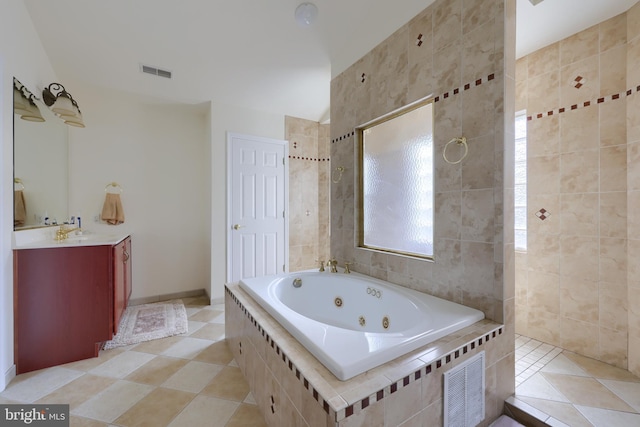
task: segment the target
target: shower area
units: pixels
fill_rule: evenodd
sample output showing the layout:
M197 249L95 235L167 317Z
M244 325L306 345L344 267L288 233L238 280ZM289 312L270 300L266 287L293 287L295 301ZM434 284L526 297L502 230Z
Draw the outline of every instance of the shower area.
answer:
M515 178L522 184L526 180L526 200L520 199L516 233L525 236L516 252L515 309L516 333L640 374L640 266L640 176L640 7L639 3L626 12L519 59L516 65L516 111L526 119L526 136L518 142L526 145L526 177Z
M330 164L329 125L294 117L285 116L285 139L289 141L289 259L290 271L296 271L317 268L320 260L327 261L333 254L329 254L330 222ZM341 173L335 170L333 180L341 179Z

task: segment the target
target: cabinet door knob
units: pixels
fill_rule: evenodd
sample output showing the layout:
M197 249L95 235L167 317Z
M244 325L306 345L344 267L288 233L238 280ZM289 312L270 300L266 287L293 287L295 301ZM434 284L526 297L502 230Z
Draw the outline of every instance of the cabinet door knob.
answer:
M244 226L238 225L240 224L235 224L233 227L233 229L237 230L243 227Z
M129 251L128 253L125 249L124 251L124 258L125 256L124 261L125 263L129 260L130 256Z

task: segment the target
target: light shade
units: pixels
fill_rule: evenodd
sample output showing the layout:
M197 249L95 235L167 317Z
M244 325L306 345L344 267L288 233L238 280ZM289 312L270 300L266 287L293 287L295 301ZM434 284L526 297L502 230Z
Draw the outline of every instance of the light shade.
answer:
M43 100L46 105L68 125L78 127L85 127L80 110L77 103L61 84L57 83L52 83L43 90Z
M14 89L13 93L14 113L19 114L21 119L34 122L44 122L45 120L41 114L39 109L35 102L36 99L34 95L23 86L18 80L14 78L13 85Z
M29 112L28 109L28 102L24 96L21 91L14 87L13 95L14 103L14 112L21 115Z
M28 103L28 104L26 113L22 114L20 118L23 120L35 122L44 122L45 120L41 114L39 109L35 103L32 101Z
M60 118L63 119L65 124L76 127L84 128L85 126L81 115L72 115L74 116L61 115Z
M306 27L311 25L315 20L318 14L318 10L316 6L312 3L302 3L296 8L294 16L297 23L301 26Z
M59 116L65 123L65 124L76 127L80 127L84 128L85 126L83 120L82 115L79 109L76 105L73 105L74 114L63 114Z
M59 94L56 98L55 103L51 106L51 110L55 113L59 115L74 115L75 113L74 107L72 102L70 98L64 94Z

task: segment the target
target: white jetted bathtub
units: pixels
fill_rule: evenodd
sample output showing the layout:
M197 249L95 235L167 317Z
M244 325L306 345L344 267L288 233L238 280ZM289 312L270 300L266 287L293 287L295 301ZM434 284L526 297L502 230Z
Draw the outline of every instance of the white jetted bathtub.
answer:
M481 311L356 273L307 272L247 279L240 281L240 287L251 295L256 301L340 380L346 380L483 319L484 315Z

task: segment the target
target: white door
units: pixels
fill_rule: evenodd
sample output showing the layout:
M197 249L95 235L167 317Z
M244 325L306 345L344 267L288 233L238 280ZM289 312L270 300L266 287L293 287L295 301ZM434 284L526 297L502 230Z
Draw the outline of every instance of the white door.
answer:
M284 141L229 133L228 137L229 169L231 176L228 199L229 212L228 217L228 270L230 274L230 282L236 282L244 278L256 277L284 272L288 270L288 228L286 219L288 207L288 143Z

